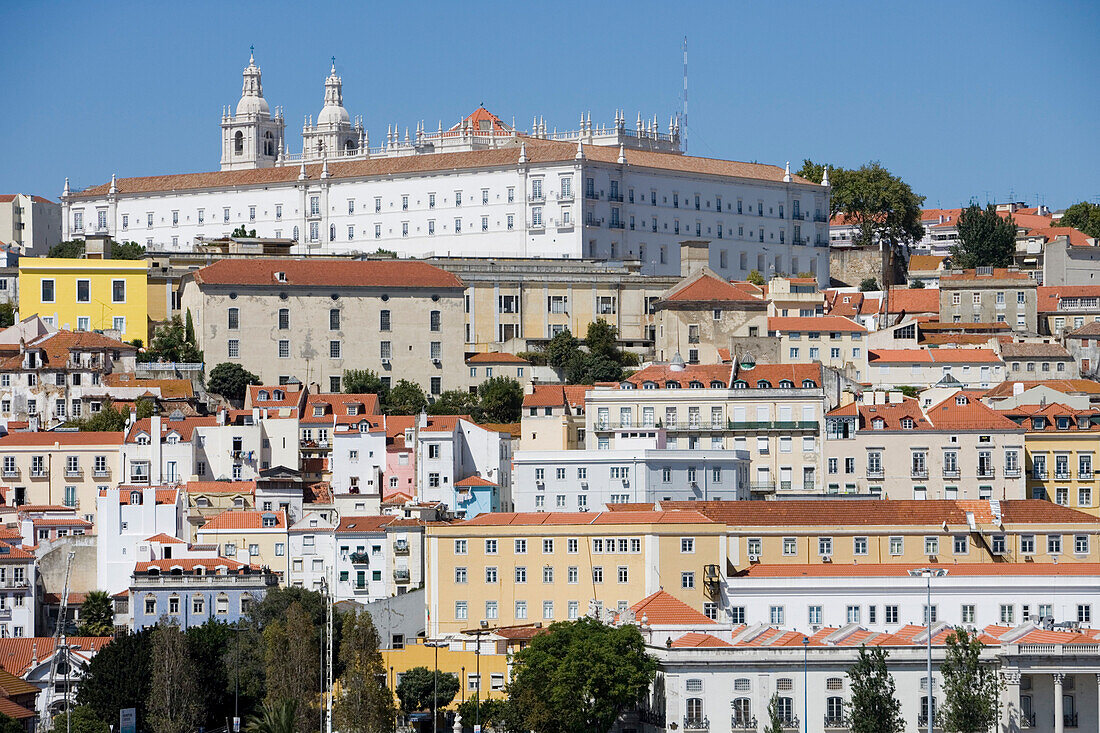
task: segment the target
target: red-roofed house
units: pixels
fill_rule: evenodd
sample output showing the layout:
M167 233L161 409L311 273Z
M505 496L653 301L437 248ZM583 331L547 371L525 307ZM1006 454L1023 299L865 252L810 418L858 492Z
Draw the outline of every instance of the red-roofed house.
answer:
M855 320L837 315L810 317L773 317L768 319L769 334L779 339L781 359L789 363L817 363L846 372L850 378L858 382L864 380L867 372L867 329Z
M100 485L117 483L123 480L119 450L124 438L122 432L12 432L0 438L0 456L5 484L13 487L6 500L12 504L61 504L76 509L82 517L95 514L95 504Z
M522 386L531 382L533 376L531 363L521 357L505 352L477 352L466 356L466 365L469 375L470 392L474 392L479 384L495 377L507 377L517 380Z
M607 389L586 385L553 385L533 384L527 386L521 410L521 434L520 445L523 450L574 450L584 448L585 424L584 415L586 394L592 389Z
M217 546L221 555L245 563L257 564L269 567L282 579L286 577L289 560L287 552L288 532L286 512L282 510L267 511L253 510L229 510L210 519L196 531L197 543Z
M1024 272L1013 268L978 268L969 270L953 270L941 276L939 291L939 321L946 323L958 322L1007 323L1018 335L1038 335L1037 300L1037 281Z
M928 387L947 382L960 387L975 389L988 389L1002 382L1007 376L1005 365L996 351L988 348L913 348L909 349L873 349L869 352L867 380L877 386L885 388L904 386Z

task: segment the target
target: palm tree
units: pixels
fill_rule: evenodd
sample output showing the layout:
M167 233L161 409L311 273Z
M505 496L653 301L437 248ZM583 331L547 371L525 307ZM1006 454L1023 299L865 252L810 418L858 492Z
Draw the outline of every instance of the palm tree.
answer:
M295 733L296 727L296 714L298 702L292 699L285 699L278 703L265 704L259 714L250 718L246 727L247 733Z
M106 591L97 590L89 592L80 608L80 622L77 635L100 637L114 635L114 612L112 600Z

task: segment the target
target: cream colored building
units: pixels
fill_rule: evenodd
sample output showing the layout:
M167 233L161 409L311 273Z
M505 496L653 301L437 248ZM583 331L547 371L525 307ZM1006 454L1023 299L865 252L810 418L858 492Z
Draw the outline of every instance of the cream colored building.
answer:
M49 248L61 241L61 205L40 196L24 194L0 195L0 242L17 246L22 255L33 256L45 256Z
M866 494L893 499L1001 500L1025 498L1024 459L1024 428L981 402L973 393L959 391L922 411L917 399L904 398L898 393L864 392L862 404L854 403L833 410L826 415L825 480L828 494Z
M289 534L285 510L263 511L234 509L213 517L196 531L197 544L208 545L217 545L220 555L243 562L268 567L278 575L281 584L286 584L290 568L288 548Z
M126 480L121 471L121 448L124 434L119 432L14 432L0 438L0 456L3 482L7 486L6 503L10 505L62 505L74 508L80 517L94 521L100 488L113 488Z
M447 389L466 389L468 381L464 365L463 320L463 283L455 276L422 262L386 260L331 262L321 260L259 259L255 260L222 260L186 276L181 284L182 309L191 313L200 345L209 367L222 362L238 363L261 378L264 384L286 383L293 376L306 385L318 385L321 391L340 392L344 369L371 369L392 386L402 379L414 380L433 396Z
M520 446L522 450L565 450L584 449L586 438L585 403L586 395L593 387L589 385L529 385L525 392L521 415L521 431Z
M693 511L641 511L637 512L486 514L465 522L427 525L427 585L429 637L478 627L483 620L489 627L577 619L595 609L602 617L606 611L624 611L638 601L662 588L694 609L717 616L720 575L724 569L726 528Z
M868 345L866 328L849 318L841 316L817 316L813 317L773 317L768 319L768 331L780 341L780 358L786 363L820 363L827 367L848 372L855 381L863 381L867 374Z

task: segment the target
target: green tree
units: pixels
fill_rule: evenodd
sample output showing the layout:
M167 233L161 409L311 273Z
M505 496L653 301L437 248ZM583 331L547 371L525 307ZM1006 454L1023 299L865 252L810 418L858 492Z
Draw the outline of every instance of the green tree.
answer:
M924 231L921 221L921 207L925 198L915 194L909 185L883 167L875 160L854 170L830 166L829 173L831 190L830 215L843 213L859 228L854 240L856 244L867 246L880 241L894 247L922 239ZM823 180L824 166L807 159L797 174L819 184Z
M507 699L495 698L488 698L478 703L478 694L474 693L457 706L457 711L461 718L464 728L471 728L476 722L480 722L484 731L487 725L499 730L522 730L522 721L512 724L513 720L517 718L515 708Z
M88 593L80 608L80 624L77 632L79 636L103 637L114 635L114 613L113 604L109 595L106 591L96 590Z
M344 392L348 394L362 394L373 393L379 396L380 401L384 403L389 391L386 385L374 371L367 369L352 369L343 371L343 382Z
M527 647L516 653L508 693L522 719L522 728L540 733L563 733L574 731L607 732L624 710L637 702L653 680L657 666L656 661L646 653L644 640L635 626L610 627L588 617L574 622L553 623L547 632L535 636Z
M1093 238L1100 238L1100 205L1083 201L1069 207L1065 210L1061 219L1055 223L1060 227L1072 227Z
M864 646L860 647L858 660L847 672L850 681L851 697L848 707L849 717L849 730L853 733L901 733L905 728L905 721L901 713L901 706L895 695L895 683L887 668L888 653L878 646L869 650Z
M233 230L231 234L231 238L256 238L256 229L247 230L243 224Z
M122 242L124 243L113 242L111 249L111 259L120 260L136 260L143 259L146 253L145 247L132 241Z
M757 269L751 270L746 279L749 283L762 288L765 284L765 280L762 274Z
M242 402L246 396L247 386L261 384L258 376L248 371L244 367L236 363L224 362L217 365L211 370L207 382L207 390L237 403Z
M298 704L297 700L288 699L265 704L259 712L248 719L245 726L246 733L296 733L299 729L297 724L298 718L297 712Z
M428 415L469 415L477 417L479 408L477 395L466 390L455 390L443 391L427 408Z
M158 327L150 342L150 346L144 354L139 354L139 359L148 362L163 361L181 363L194 363L203 361L203 356L196 344L193 332L189 338L185 324L179 315L174 315L170 321Z
M981 661L981 654L983 645L976 634L971 634L962 628L957 628L947 637L945 657L940 669L943 680L944 700L936 716L936 722L941 729L960 733L982 733L991 729L1000 720L1000 695L1002 684L993 663Z
M389 392L386 403L386 413L396 415L415 415L425 410L428 404L428 399L423 389L415 382L402 378Z
M199 672L188 653L186 637L175 623L162 621L153 629L151 643L151 680L146 706L150 728L155 733L191 733L201 720L203 701L200 696L198 680Z
M589 353L596 356L603 356L615 361L619 361L619 350L617 342L618 336L618 328L603 319L599 318L588 325L585 341L585 345Z
M339 647L339 660L343 670L340 679L340 696L334 701L333 718L336 727L343 733L370 733L390 729L394 715L393 696L385 683L386 671L379 649L379 635L368 611L344 613L341 622L342 632Z
M297 702L296 716L299 730L308 730L313 724L320 686L319 645L319 628L310 614L299 602L292 602L286 610L285 617L268 622L262 632L264 647L266 703L270 705L277 704L285 700L293 700Z
M0 733L25 733L26 730L24 726L15 719L10 717L5 714L0 713ZM62 715L63 721L64 723L64 719Z
M909 282L909 289L925 289L926 285L922 279L917 278Z
M14 325L15 315L15 307L13 303L9 302L0 303L0 328L6 328Z
M402 709L407 713L432 710L433 691L437 690L435 709L440 710L450 704L459 691L460 684L457 676L451 673L439 672L421 666L408 669L403 675L396 689L396 694L401 703ZM438 677L438 685L436 690L436 679Z
M75 259L83 257L85 250L85 245L83 240L67 240L59 243L51 247L47 254L47 258L64 258Z
M961 212L957 221L958 242L951 247L951 262L954 267L966 269L985 266L998 267L1007 267L1012 264L1015 251L1016 225L1011 216L1001 217L992 203L984 209L973 203Z
M124 633L116 637L103 647L87 664L77 694L77 704L89 707L101 721L117 721L119 709L135 707L138 712L138 730L145 728L144 716L145 702L149 693L151 675L150 644L150 632L146 630L138 633Z
M226 719L233 715L233 682L230 678L226 663L226 651L232 649L236 640L234 628L212 618L203 624L189 628L186 632L187 652L196 668L202 671L198 679L199 696L203 703L201 723L208 728L214 728L225 724Z
M767 709L767 722L765 726L765 733L783 733L788 726L780 715L778 707L779 705L779 698L777 693L770 698Z
M620 363L604 355L592 354L579 350L566 365L565 370L566 381L571 384L593 384L597 382L610 382L619 381L622 376L622 367Z
M546 355L547 364L557 369L563 369L569 361L579 350L580 345L578 341L567 328L553 336L547 344L544 350Z
M89 706L79 705L71 709L71 714L61 713L53 718L53 730L59 732L64 731L74 733L111 733L110 725L101 720ZM0 733L24 733L21 724L16 731L9 731L6 722L0 726Z
M484 422L495 423L510 423L519 422L523 399L523 389L519 382L509 377L499 376L487 380L478 386L477 395L479 402L479 419Z
M124 430L130 414L116 408L109 400L102 405L100 411L83 418L69 421L66 425L70 427L74 427L83 432L118 432ZM140 398L134 402L138 419L150 417L155 413L156 405L152 399Z
M876 291L880 289L876 279L872 277L868 277L863 279L860 284L860 291L863 292Z

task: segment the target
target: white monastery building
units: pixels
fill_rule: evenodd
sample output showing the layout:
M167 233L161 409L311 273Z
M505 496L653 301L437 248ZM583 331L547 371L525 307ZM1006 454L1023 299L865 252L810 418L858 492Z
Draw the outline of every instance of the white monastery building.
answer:
M63 240L99 234L137 242L154 251L190 251L195 239L225 236L241 225L261 236L294 240L296 253L347 253L392 250L403 256L445 256L584 258L638 263L647 274L679 274L679 242L688 238L710 240L710 267L725 277L744 278L752 269L768 273L814 273L821 284L827 283L829 187L805 180L778 166L686 156L682 153L679 121L673 117L666 133L658 129L656 118L629 125L621 112L610 126L593 125L590 113L573 131L550 131L541 119L524 133L481 107L454 126L429 132L423 122L401 135L397 125L388 126L384 144L373 147L360 119L353 121L343 104L341 79L333 68L325 83L324 105L315 122L309 115L302 126L302 153L289 153L282 109L272 110L263 96L260 69L251 58L244 72L242 95L233 113L222 110L221 171L112 180L80 191L70 190L67 180L63 194Z

